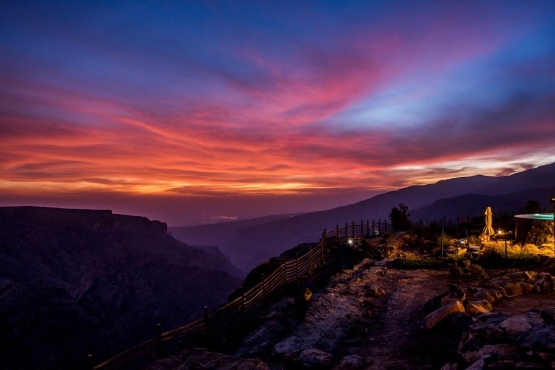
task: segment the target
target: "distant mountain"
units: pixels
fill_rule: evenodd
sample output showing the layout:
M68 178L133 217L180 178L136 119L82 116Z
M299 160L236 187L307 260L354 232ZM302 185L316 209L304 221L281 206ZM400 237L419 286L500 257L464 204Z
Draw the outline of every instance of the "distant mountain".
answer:
M78 210L32 207L0 207L0 359L0 369L71 369L84 368L83 361L90 352L98 362L152 337L156 332L156 324L160 323L163 331L180 326L201 315L204 306L214 307L224 302L228 294L242 282L235 276L241 273L218 250L206 251L188 246L168 235L166 224L141 217L114 214L110 211Z
M210 224L205 224L196 226L174 227L169 227L168 230L174 237L180 240L187 240L187 244L196 246L208 250L214 246L224 245L240 229L247 227L263 224L298 215L299 214L273 215L245 220L225 222Z
M225 254L229 256L233 264L246 271L272 256L279 255L282 251L304 242L318 241L324 228L333 228L337 225L344 226L346 222L365 220L388 220L391 209L401 203L406 203L412 216L433 219L450 214L454 218L458 216L465 217L475 209L479 212L491 203L492 197L506 194L512 209L521 207L530 199L542 201L543 194L535 189L555 187L555 163L504 177L476 176L450 179L427 185L409 187L381 194L360 202L324 211L307 213L291 217L287 217L267 223L259 223L234 230L232 236L226 235L226 240L218 241L218 245ZM195 239L195 244L202 244L200 229L192 227L187 229L187 234L176 233L176 237L185 242ZM213 225L211 230L209 225L202 228L202 233L217 232L218 226ZM450 204L448 199L460 196L470 196L465 200L461 199ZM470 199L477 204L471 208ZM432 203L444 200L433 207Z

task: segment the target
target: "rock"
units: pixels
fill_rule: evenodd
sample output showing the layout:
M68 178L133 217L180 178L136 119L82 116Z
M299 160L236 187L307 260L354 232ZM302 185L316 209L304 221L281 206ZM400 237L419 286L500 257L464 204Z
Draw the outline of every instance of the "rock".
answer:
M489 301L485 300L468 300L465 309L467 314L471 316L475 316L488 312L490 312L493 308L492 304Z
M444 319L448 316L453 314L460 313L465 313L465 308L462 303L463 302L457 301L453 301L443 306L431 313L427 315L424 319L424 326L429 329L434 327Z
M371 297L381 296L386 294L386 293L383 289L378 286L371 284L367 284L366 289L366 294Z
M442 366L440 370L457 370L458 368L458 367L457 363L449 362Z
M554 285L553 279L550 274L544 274L546 275L539 274L539 279L534 282L534 290L538 293L549 293L553 291Z
M442 306L450 302L455 301L459 301L463 302L466 298L466 294L465 291L459 288L454 285L451 285L450 288L448 295L442 297L441 300L441 304Z
M548 309L542 311L541 314L542 317L546 323L553 325L555 325L555 307Z
M535 285L533 284L528 283L524 282L518 282L519 287L520 285L520 289L522 292L522 294L527 294L531 292L535 289Z
M507 282L503 287L504 288L507 295L507 297L515 297L521 295L523 293L521 285L517 282L515 283L511 282Z
M555 326L548 324L541 324L532 327L526 332L521 335L517 340L516 344L521 347L528 350L539 350L550 353L555 353L555 349L552 344L555 343Z
M500 328L502 328L509 336L516 337L530 329L532 326L528 319L522 315L517 315L519 316L514 316L504 321L500 324Z
M491 303L494 303L496 300L497 299L488 292L489 291L483 290L474 295L473 298L476 298L482 300L486 300Z
M341 360L339 365L339 369L359 369L364 367L365 366L365 362L363 358L361 356L357 355L350 355L345 357Z
M300 367L304 369L322 369L331 367L333 355L318 349L306 349L300 353L297 362Z
M486 345L477 351L466 352L462 354L463 359L468 363L474 363L480 358L486 355L495 354L501 356L506 356L514 354L516 350L514 346L507 344L498 344L496 345Z
M538 272L532 271L518 271L520 272L516 272L505 274L503 278L507 278L513 282L529 282L534 281L536 280L538 276Z

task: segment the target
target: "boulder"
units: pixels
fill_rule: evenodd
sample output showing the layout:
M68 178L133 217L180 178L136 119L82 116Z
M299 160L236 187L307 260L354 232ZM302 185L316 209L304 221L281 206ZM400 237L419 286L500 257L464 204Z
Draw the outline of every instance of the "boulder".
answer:
M525 332L529 330L532 326L528 318L523 315L519 315L511 317L504 321L500 324L500 328L504 330L507 334L513 337L516 337Z
M332 364L332 360L333 356L328 353L318 349L306 349L300 353L297 362L300 368L307 369L321 369L330 368Z
M516 344L524 349L529 350L540 350L543 352L551 353L555 353L555 346L553 345L555 342L555 326L548 324L542 324L534 326L524 333L517 339Z
M553 279L550 274L543 273L539 274L539 278L534 282L534 290L538 293L549 293L553 291L554 284Z
M535 285L533 284L528 283L524 282L519 282L517 283L520 287L521 292L522 290L522 294L527 294L531 292L535 289Z
M501 356L505 356L515 354L516 350L514 346L507 344L498 344L496 345L486 345L478 350L476 351L471 351L463 353L462 354L463 359L468 363L474 363L480 358L486 355L495 354Z
M424 318L424 326L429 329L433 328L438 324L444 319L449 316L458 313L465 313L465 308L461 301L453 301L441 307L429 314Z
M350 355L345 357L340 361L339 368L342 369L359 369L364 367L365 366L365 362L364 360L361 356L357 355Z
M493 308L492 304L489 301L485 300L468 300L465 309L466 313L471 316L475 316L488 312L490 312Z

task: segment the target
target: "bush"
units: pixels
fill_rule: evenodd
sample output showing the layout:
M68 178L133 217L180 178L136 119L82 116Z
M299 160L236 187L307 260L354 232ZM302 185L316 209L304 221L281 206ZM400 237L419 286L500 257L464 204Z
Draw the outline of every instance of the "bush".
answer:
M503 260L504 258L502 254L498 252L494 249L486 249L480 256L478 260L479 264L482 266L490 268L503 267Z
M480 278L487 277L487 273L482 266L472 263L469 259L465 257L461 258L455 257L451 257L451 265L449 269L449 273L454 277L461 278L461 277L475 279Z

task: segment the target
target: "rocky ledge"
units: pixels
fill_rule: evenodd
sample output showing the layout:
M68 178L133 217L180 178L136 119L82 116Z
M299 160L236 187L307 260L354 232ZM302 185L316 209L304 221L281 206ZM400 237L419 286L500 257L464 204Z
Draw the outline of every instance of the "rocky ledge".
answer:
M491 312L494 308L494 304L504 298L514 298L530 292L553 295L554 278L546 272L523 271L505 274L481 285L461 289L452 285L449 291L436 296L428 303L428 307L440 306L424 318L424 326L429 329L440 327L444 330L459 331L463 327L462 333L457 350L457 360L443 365L442 370L469 369L473 370L492 369L552 369L555 365L555 301L552 308L542 310L534 309L515 315L498 312Z

